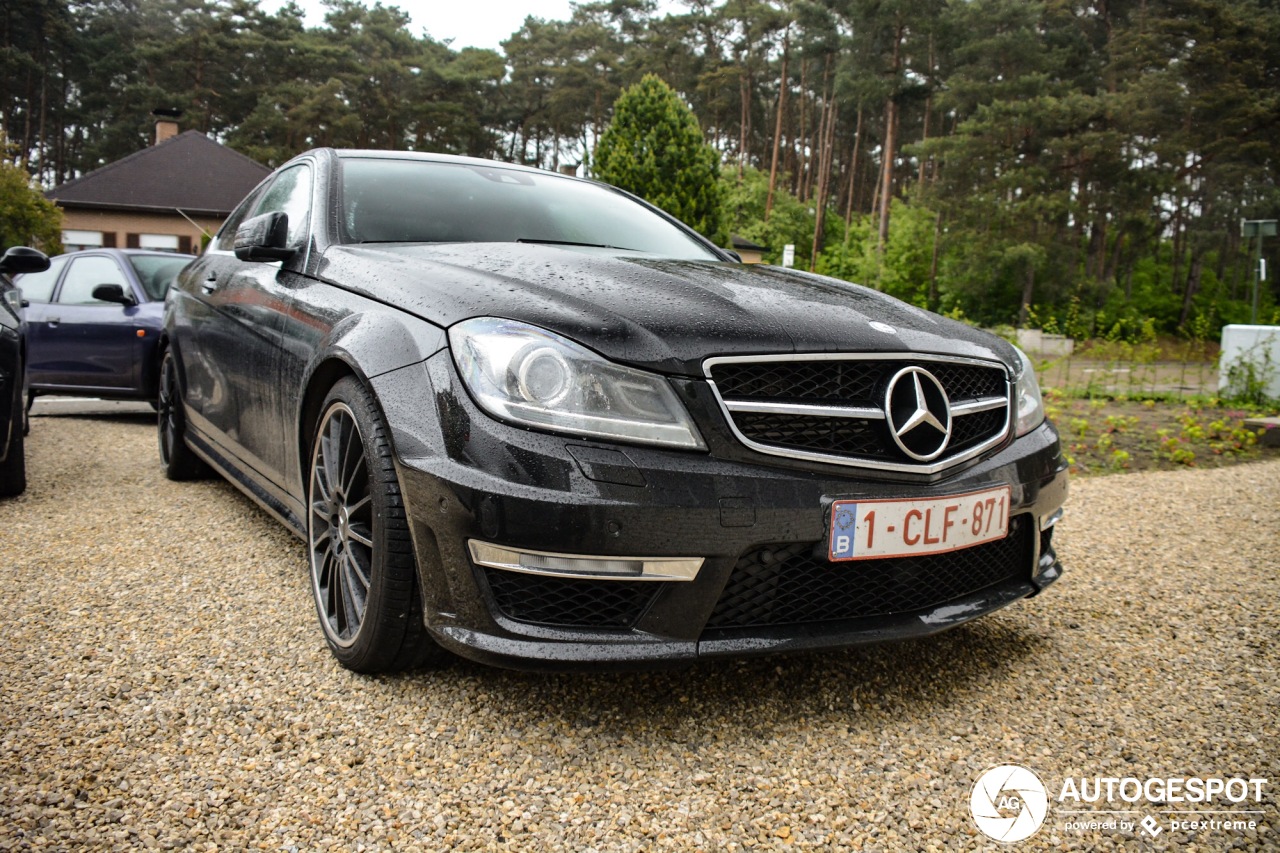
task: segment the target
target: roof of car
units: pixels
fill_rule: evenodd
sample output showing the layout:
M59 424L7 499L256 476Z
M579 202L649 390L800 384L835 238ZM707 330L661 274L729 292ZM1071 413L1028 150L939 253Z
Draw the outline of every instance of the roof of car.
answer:
M91 248L66 253L51 257L51 260L57 258L69 258L83 255L98 254L104 254L116 256L131 256L146 255L167 256L178 258L192 259L197 256L187 253L181 253L152 249Z
M172 212L177 209L186 213L225 217L271 170L249 158L212 140L202 133L191 130L137 152L58 186L46 193L47 197L65 207Z

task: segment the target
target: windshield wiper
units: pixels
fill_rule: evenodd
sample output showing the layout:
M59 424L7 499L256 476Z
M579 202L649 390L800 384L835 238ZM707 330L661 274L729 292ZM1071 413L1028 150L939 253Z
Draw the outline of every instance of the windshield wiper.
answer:
M545 239L527 238L518 238L513 242L524 244L534 244L560 246L585 247L611 249L625 251L639 251L639 250L605 244L590 243L582 242Z

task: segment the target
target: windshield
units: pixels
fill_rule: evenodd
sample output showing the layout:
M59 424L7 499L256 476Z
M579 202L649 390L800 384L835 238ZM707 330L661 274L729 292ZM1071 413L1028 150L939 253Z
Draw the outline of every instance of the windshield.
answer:
M164 254L144 255L129 254L128 258L150 301L162 301L168 289L179 271L194 258L189 255Z
M554 175L470 164L406 160L352 158L343 161L343 238L350 242L525 242L628 250L672 259L719 260L713 253L672 223L610 188Z

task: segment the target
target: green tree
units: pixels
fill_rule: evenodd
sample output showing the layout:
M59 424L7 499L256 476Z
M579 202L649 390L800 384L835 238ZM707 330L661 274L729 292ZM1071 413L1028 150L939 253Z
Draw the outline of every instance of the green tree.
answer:
M786 244L795 245L797 267L807 269L815 224L814 216L806 206L784 189L776 190L770 215L766 218L765 210L769 194L769 175L754 168L746 168L740 178L736 174L722 175L722 184L728 223L731 234L741 236L767 248L764 259L767 263L780 265Z
M719 182L719 154L704 141L696 116L675 91L655 75L647 75L637 84L624 91L615 103L613 119L596 146L593 167L594 177L635 194L690 225L705 236L719 243L724 242L722 193Z
M37 190L32 188L28 173L6 161L0 161L0 251L16 245L34 246L50 254L60 253L62 249L60 235L62 216L60 210Z

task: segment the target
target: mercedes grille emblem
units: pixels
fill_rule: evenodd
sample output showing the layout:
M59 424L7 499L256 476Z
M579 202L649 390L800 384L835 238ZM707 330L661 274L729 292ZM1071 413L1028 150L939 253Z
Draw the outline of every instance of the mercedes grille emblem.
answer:
M890 433L898 447L910 458L922 462L929 462L940 456L948 445L952 430L952 420L949 400L939 380L925 368L910 366L900 370L888 384L884 408Z

